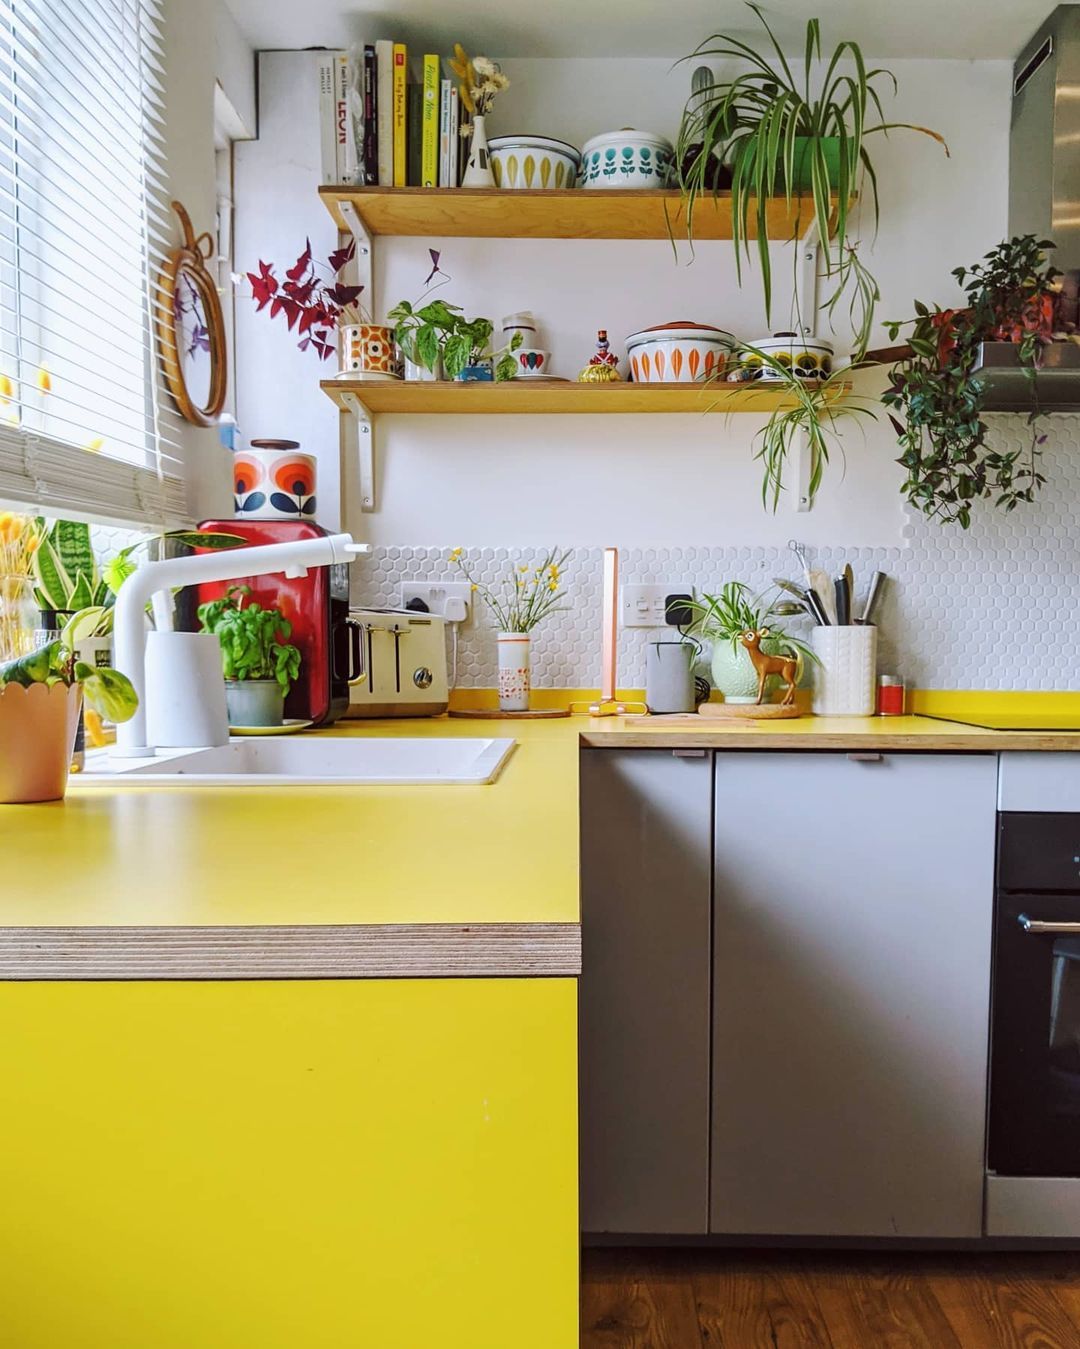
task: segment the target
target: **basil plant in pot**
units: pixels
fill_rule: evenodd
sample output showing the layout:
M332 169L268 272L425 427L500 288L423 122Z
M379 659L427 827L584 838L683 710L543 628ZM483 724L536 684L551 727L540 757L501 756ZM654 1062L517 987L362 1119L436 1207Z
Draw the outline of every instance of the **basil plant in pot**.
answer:
M235 727L275 727L283 725L285 699L299 672L301 661L300 650L286 642L292 633L292 626L277 608L265 608L250 599L252 588L243 585L230 587L224 597L200 605L197 612L202 631L217 635L221 645L229 723Z
M695 594L690 604L694 619L687 631L712 643L711 669L713 689L723 694L725 702L740 704L757 703L758 675L747 651L739 640L741 634L757 631L768 634L760 648L768 654L781 654L789 650L798 658L800 680L804 661L816 661L813 652L801 641L792 637L772 620L777 614L777 598L766 595L755 595L745 583L733 581L724 584L718 596L704 593L699 597ZM775 685L775 676L770 676L771 685Z

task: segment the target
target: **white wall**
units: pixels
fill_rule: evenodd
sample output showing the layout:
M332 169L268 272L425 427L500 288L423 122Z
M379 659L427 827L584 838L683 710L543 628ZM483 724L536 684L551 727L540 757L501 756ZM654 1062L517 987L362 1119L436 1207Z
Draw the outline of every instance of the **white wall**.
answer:
M214 145L214 82L219 80L238 112L246 106L254 124L254 55L228 15L224 28L226 41L218 43L218 23L223 0L165 0L166 124L165 129L169 195L185 204L197 234L214 227L216 200ZM197 427L179 420L181 447L190 484L189 505L193 519L231 513L231 486L228 457L219 442L217 430ZM174 228L174 240L180 241L179 225Z
M886 422L847 432L841 457L830 469L817 507L810 515L764 513L759 500L760 471L750 455L760 417L395 417L379 421L379 512L365 517L350 511L351 528L378 543L470 541L487 544L594 543L776 543L796 533L810 542L879 545L898 542L904 528L894 439ZM752 339L766 331L759 286L751 274L738 289L730 243L704 243L675 262L668 242L379 239L376 245L376 296L379 313L399 299L418 297L433 244L454 281L440 295L495 319L509 311L530 307L541 322L557 373L573 378L593 348L596 329L605 326L620 353L624 335L658 322L684 317L713 323ZM1009 66L1005 62L892 62L901 91L888 116L933 126L949 139L951 160L928 138L904 130L871 141L880 181L882 228L875 245L868 208L862 250L882 284L881 318L907 316L914 297L947 302L956 296L950 269L974 260L1001 238L1006 227ZM327 217L317 200L317 131L308 125L314 93L297 66L311 55L273 53L262 55L260 142L238 148L238 263L247 270L259 255L290 263L308 234L318 249L333 246ZM490 132L529 131L555 135L579 144L595 133L630 123L674 136L690 70L659 60L514 60L505 63L513 84L496 109ZM290 435L319 454L325 524L337 523L331 475L337 455L336 415L318 390L319 364L241 300L240 421L246 435ZM790 250L779 249L774 329L790 323Z

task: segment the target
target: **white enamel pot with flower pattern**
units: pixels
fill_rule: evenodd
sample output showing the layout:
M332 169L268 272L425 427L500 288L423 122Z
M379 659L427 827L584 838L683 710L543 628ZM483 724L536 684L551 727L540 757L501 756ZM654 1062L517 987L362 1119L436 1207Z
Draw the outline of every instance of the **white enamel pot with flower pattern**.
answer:
M705 380L722 373L735 342L730 333L712 326L689 321L674 321L632 334L625 340L633 380L638 383L686 383Z

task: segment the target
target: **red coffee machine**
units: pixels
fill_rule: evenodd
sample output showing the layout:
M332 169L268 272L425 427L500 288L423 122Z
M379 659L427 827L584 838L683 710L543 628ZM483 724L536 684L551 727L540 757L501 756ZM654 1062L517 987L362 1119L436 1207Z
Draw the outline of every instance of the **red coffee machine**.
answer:
M223 596L230 587L243 584L251 587L252 597L264 607L277 607L292 626L290 641L301 653L301 671L285 702L285 716L327 725L349 710L349 678L355 678L362 658L359 628L349 622L349 584L347 564L309 568L305 577L291 578L279 573L189 587L180 608L182 625L190 630L198 629L197 609L200 604ZM257 520L219 519L200 522L198 529L242 536L251 546L281 543L327 535L328 531L313 523L288 520Z

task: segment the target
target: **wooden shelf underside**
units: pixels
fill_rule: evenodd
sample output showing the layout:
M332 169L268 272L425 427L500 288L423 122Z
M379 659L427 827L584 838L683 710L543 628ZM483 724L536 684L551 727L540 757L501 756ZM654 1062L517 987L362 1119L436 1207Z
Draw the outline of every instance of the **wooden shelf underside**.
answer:
M677 190L585 189L503 191L495 189L365 188L324 186L319 189L321 198L340 229L349 231L350 223L341 212L342 203L351 203L369 235L435 237L686 240L686 213ZM806 196L788 200L778 196L767 204L767 233L772 240L791 240L804 236L814 221L812 197ZM695 240L732 239L732 213L730 192L699 198L694 208L693 235ZM750 218L756 217L756 207L751 205Z
M353 394L370 414L531 414L764 413L796 406L796 399L786 391L761 384L638 384L623 382L606 384L548 383L515 380L499 383L416 382L372 383L343 379L322 380L322 389L344 410L351 410L345 396ZM851 386L834 384L835 397L841 397Z

